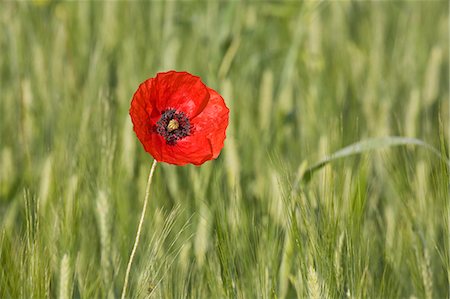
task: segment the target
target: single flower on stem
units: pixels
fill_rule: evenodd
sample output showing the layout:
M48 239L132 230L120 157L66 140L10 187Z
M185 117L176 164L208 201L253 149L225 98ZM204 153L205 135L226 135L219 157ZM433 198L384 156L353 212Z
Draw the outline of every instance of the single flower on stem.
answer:
M217 158L224 144L229 116L229 111L222 97L214 90L206 86L199 77L183 72L170 71L163 73L158 73L156 77L148 79L142 83L134 94L129 112L133 123L135 133L147 152L153 156L154 160L149 175L142 212L133 248L127 266L122 294L122 298L125 298L131 267L139 241L150 191L151 182L157 162L165 162L170 164L179 165L193 164L198 166L209 160Z

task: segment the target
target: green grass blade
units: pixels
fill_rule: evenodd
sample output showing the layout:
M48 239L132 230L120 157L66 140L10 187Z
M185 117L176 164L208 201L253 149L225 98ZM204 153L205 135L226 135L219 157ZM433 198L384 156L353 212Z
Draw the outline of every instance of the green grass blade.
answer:
M438 150L429 144L421 140L414 138L394 136L387 136L389 137L371 138L354 143L339 150L327 157L326 157L312 166L304 172L303 176L298 176L295 181L294 186L295 190L300 181L308 182L314 173L329 163L339 159L363 153L388 147L413 145L425 148L445 162L448 167L450 167L450 161L443 156Z

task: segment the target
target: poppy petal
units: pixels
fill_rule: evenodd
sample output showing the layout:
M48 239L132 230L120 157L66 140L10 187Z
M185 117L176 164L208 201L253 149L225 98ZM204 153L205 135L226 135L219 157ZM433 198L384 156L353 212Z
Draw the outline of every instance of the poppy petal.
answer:
M144 110L141 112L147 112L149 116L152 111L154 105L153 105L152 101L149 101L151 91L153 88L153 83L154 79L150 78L140 84L137 90L133 96L131 107L132 108L136 110Z
M151 136L151 130L152 124L150 115L154 112L153 105L148 100L152 86L153 79L151 78L141 84L138 89L135 93L132 100L130 109L129 113L133 122L135 132L139 140L142 142L149 140Z
M200 132L209 139L212 145L213 155L213 159L217 158L220 152L223 147L226 136L226 128L228 125L229 113L229 109L226 107L223 99L215 90L208 88L210 95L210 99L206 107L201 113L191 120L195 132Z
M178 165L184 165L190 163L195 165L199 165L203 164L206 160L211 160L213 155L212 146L209 139L202 136L191 135L177 142L175 146L168 145L163 138L159 138L160 145L158 154L161 160L168 163Z
M155 79L155 86L157 87L152 90L151 98L155 100L155 108L161 113L168 109L175 109L184 112L191 119L201 112L208 103L209 95L207 88L203 83L199 77L190 74L186 72L180 72L170 71L165 73L159 73Z

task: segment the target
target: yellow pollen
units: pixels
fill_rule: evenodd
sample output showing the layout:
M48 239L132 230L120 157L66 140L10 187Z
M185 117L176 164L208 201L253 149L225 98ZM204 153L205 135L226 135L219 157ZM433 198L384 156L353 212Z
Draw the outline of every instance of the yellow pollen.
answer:
M169 122L167 128L169 133L170 132L171 132L179 128L179 122L175 119L171 119Z

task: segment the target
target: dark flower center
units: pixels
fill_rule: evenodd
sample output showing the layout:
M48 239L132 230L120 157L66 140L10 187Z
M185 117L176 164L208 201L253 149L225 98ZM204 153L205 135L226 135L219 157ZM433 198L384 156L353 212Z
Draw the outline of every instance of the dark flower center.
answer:
M165 138L167 144L171 145L175 145L177 141L189 135L191 130L190 122L187 116L182 112L178 112L174 109L168 109L163 112L160 119L156 123L155 129L157 133Z

